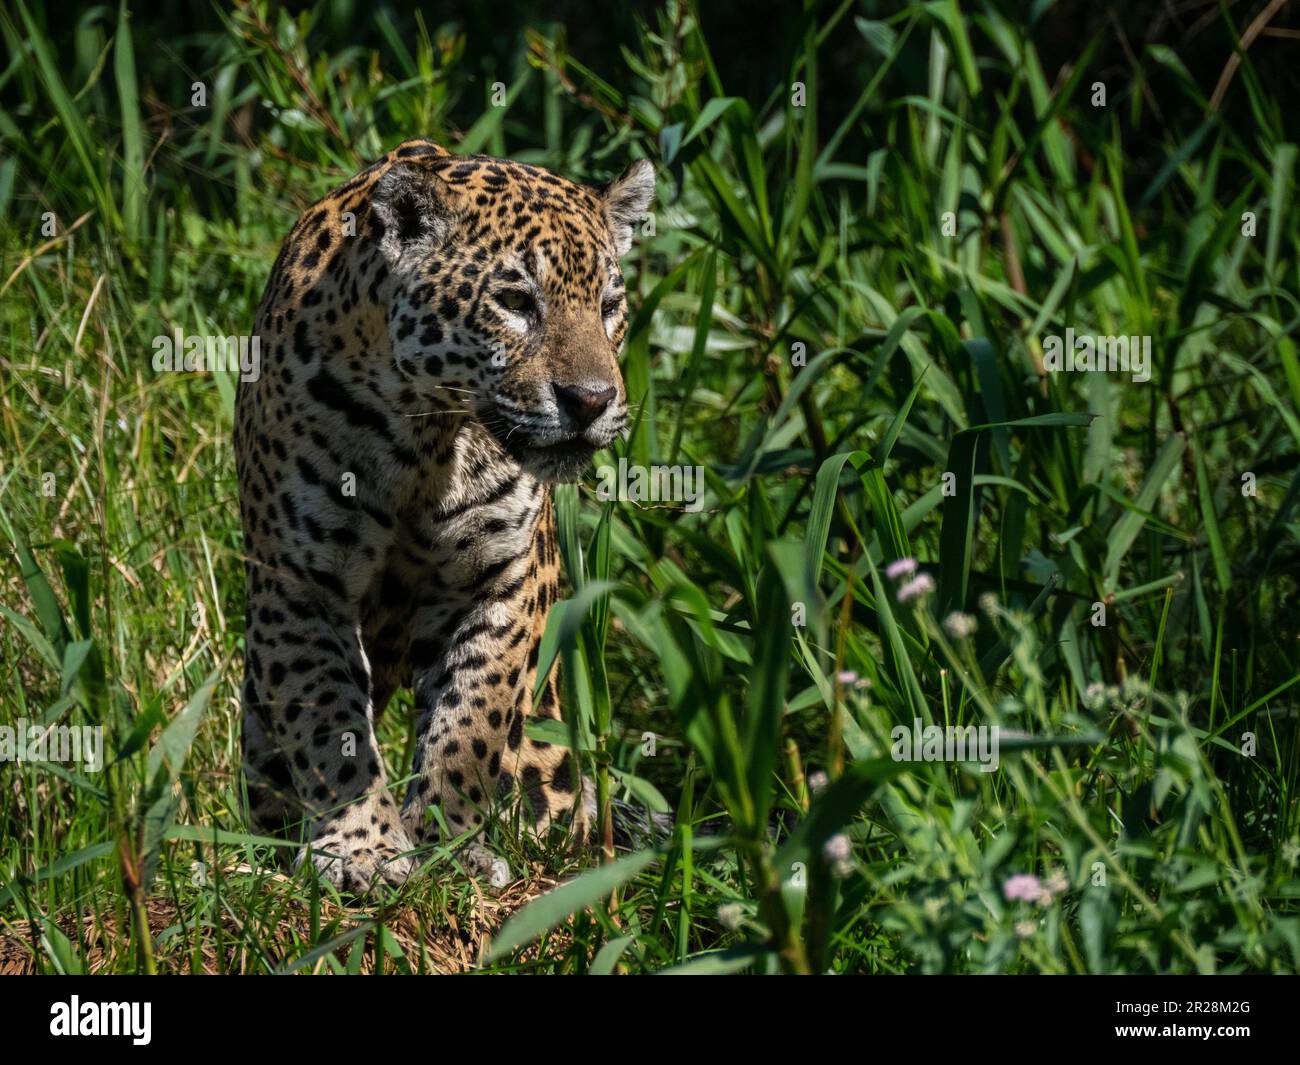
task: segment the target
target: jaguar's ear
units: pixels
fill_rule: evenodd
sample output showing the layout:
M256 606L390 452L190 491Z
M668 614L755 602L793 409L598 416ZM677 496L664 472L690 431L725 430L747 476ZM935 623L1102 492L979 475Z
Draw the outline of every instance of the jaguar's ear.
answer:
M456 218L456 198L450 187L428 168L414 164L396 163L388 168L378 181L371 193L370 205L377 224L376 232L385 256L394 261L412 252L421 253L437 247L447 239Z
M641 159L635 162L618 178L604 187L602 193L609 228L614 240L617 253L621 258L631 247L634 227L646 216L655 192L655 174L653 166L648 160Z

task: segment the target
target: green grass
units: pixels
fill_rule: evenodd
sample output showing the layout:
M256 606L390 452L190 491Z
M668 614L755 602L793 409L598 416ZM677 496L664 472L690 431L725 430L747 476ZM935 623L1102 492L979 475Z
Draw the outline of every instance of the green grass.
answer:
M537 21L492 53L468 31L325 2L295 21L257 1L164 31L100 6L56 25L26 0L0 6L8 63L0 74L0 543L0 720L103 725L109 767L0 763L0 963L41 971L423 971L477 966L523 972L1296 972L1300 967L1300 610L1300 364L1294 338L1300 318L1294 87L1260 73L1277 41L1246 48L1220 107L1177 49L1150 43L1128 64L1105 26L1048 63L1041 24L1019 25L994 4L811 4L785 55L762 60L763 94L730 95L728 46L675 6L584 55L561 27ZM246 333L280 241L304 205L402 139L420 135L602 181L638 155L659 166L659 205L626 264L634 312L623 361L636 427L610 461L699 464L708 480L703 509L600 501L589 483L559 492L560 535L573 601L552 617L571 735L608 795L672 812L670 840L612 863L490 829L521 879L499 899L483 899L444 849L396 897L347 908L305 873L284 877L241 818L238 742L243 582L231 441L233 376L153 372L154 335ZM1043 373L1043 338L1066 332L1151 336L1152 376ZM1000 768L891 759L891 729L914 721L1004 728ZM1244 30L1223 6L1194 39L1224 62ZM406 697L385 716L380 738L397 777L407 748ZM885 566L916 557L935 590L905 604ZM1014 875L1057 876L1044 905L1005 897ZM943 623L956 610L977 620L974 635L954 637Z

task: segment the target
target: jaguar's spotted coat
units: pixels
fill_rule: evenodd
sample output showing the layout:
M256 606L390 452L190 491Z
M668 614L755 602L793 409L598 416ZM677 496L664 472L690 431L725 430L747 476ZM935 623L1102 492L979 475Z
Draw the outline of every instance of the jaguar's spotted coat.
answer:
M253 825L264 833L305 818L313 861L344 890L364 891L380 878L397 884L412 872L408 852L431 832L427 806L439 803L453 832L483 823L490 799L517 788L540 826L572 807L580 830L590 816L564 749L533 741L522 732L526 714L559 717L554 675L532 708L539 641L559 583L549 482L574 478L626 425L626 397L616 359L628 321L619 261L653 195L653 168L641 161L604 189L585 188L536 167L485 157L457 157L427 140L405 143L306 211L282 246L257 315L264 365L256 383L241 383L237 404L236 450L247 558L247 646L244 697L244 757ZM400 685L413 686L419 723L414 777L401 810L395 803L374 734L375 720Z

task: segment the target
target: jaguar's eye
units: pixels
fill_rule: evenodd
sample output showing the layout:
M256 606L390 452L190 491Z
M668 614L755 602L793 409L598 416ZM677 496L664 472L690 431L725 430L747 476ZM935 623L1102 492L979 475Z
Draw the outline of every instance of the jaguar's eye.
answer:
M530 294L520 290L507 290L499 295L498 299L504 307L511 311L519 313L530 313L535 310L535 303Z
M603 300L601 308L602 317L607 318L617 313L621 305L621 299L617 297L611 297Z

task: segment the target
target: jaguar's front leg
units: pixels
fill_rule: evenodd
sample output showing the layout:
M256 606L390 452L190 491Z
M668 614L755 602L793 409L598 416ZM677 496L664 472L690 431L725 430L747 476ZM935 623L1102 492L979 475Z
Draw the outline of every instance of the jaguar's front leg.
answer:
M324 606L310 588L277 579L250 581L246 708L265 723L262 747L273 746L290 778L297 808L309 819L311 858L319 872L341 889L361 895L379 881L400 884L411 873L410 845L388 789L382 759L374 734L368 664L353 620Z
M483 825L495 805L519 795L527 819L542 833L555 817L572 808L575 783L566 749L525 737L524 724L531 711L541 627L537 620L537 584L531 577L516 597L477 605L435 634L412 643L437 659L422 661L413 653L416 702L420 717L413 781L402 814L409 836L418 841L438 835L427 815L429 805L440 806L449 829L455 836ZM484 875L498 887L504 884L509 868L477 842L462 850L460 858L473 875ZM558 718L552 678L538 707L538 714Z

